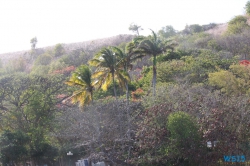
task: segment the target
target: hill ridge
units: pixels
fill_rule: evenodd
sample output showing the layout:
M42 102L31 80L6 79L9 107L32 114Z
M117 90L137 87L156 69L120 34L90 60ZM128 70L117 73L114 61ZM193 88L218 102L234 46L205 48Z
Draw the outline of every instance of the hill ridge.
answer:
M110 45L115 45L123 42L127 42L133 39L134 37L134 35L126 34L120 34L118 35L105 38L96 39L79 42L69 43L59 43L62 44L66 52L69 52L77 49L92 50L101 45L104 47ZM30 50L23 50L21 51L9 52L0 54L0 58L4 63L11 59L28 56L30 55ZM44 51L51 50L55 47L56 44L50 46L38 48L36 50L40 51Z

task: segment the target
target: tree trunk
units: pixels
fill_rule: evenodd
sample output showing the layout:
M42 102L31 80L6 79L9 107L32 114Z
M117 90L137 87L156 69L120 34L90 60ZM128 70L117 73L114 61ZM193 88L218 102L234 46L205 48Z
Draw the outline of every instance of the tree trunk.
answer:
M127 80L125 84L126 88L126 95L127 105L129 102L129 93Z
M114 73L112 73L113 82L114 94L117 101L117 96L115 84Z
M89 92L91 93L91 101L92 105L94 105L93 92L94 91Z
M129 103L129 91L128 86L128 82L126 79L125 83L126 89L126 94L127 106ZM127 72L128 70L128 59L124 68L124 71Z
M154 55L153 58L153 81L152 79L153 87L153 96L157 95L156 94L156 78L157 74L156 69L156 55Z

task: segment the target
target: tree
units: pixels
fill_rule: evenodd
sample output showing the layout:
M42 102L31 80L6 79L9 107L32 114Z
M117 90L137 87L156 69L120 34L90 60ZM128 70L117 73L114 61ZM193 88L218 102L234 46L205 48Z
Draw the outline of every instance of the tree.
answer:
M144 29L140 28L142 27L136 24L132 23L131 23L129 27L129 30L133 32L135 32L139 37L139 31Z
M15 165L21 162L25 162L28 156L27 157L28 150L27 146L30 141L30 139L28 135L20 131L14 131L12 132L8 130L6 130L1 134L0 139L0 144L1 148L0 153L0 159L3 165Z
M182 32L185 34L189 34L198 33L203 31L203 27L198 24L194 24L190 25L186 25L184 30Z
M92 78L92 74L91 71L88 66L84 65L82 65L75 70L70 78L70 80L66 82L65 83L71 86L75 86L79 88L79 89L74 92L71 97L67 98L70 99L71 99L72 103L74 103L79 102L79 106L82 106L91 102L91 100L93 104L93 96L94 86L94 82Z
M56 57L58 57L64 54L65 51L63 45L62 47L62 43L61 45L60 43L56 45L54 49L55 58Z
M231 20L229 21L227 31L226 30L225 34L230 35L235 34L239 34L245 31L245 30L250 28L250 27L247 22L247 18L245 16L239 15L240 16L236 16Z
M245 6L246 14L250 15L250 1L248 1Z
M138 49L141 50L141 53L144 54L148 55L153 56L153 81L152 79L153 85L153 94L155 97L156 91L155 93L156 83L156 74L157 76L156 67L156 56L160 54L161 54L168 49L172 49L173 51L173 47L171 45L167 45L167 42L162 42L157 36L153 30L151 30L152 34L153 35L147 38L143 39L142 39L138 46Z
M198 24L193 24L189 26L189 28L192 34L193 33L197 33L202 32L203 29L201 28L203 27Z
M97 67L97 68L94 74L93 73L93 78L95 78L99 80L97 84L99 86L97 87L102 87L103 90L107 90L107 88L112 82L113 84L114 94L117 100L117 96L115 82L115 78L117 79L119 84L121 88L125 88L125 83L130 80L129 74L125 71L119 67L118 63L120 59L117 59L120 57L117 57L115 53L112 49L112 47L108 47L110 48L104 48L99 51L95 56L94 59L90 60L89 63L91 65Z
M45 144L49 144L52 146L50 137L51 139L50 132L56 127L52 125L53 120L58 112L56 105L61 102L61 99L57 98L58 93L61 94L65 86L61 84L62 78L56 75L51 78L34 75L36 76L27 76L27 74L21 73L16 74L10 74L7 76L1 77L0 82L0 104L1 123L0 125L1 129L9 129L12 131L21 131L29 136L30 142L27 144L28 148L28 153L24 154L32 159L35 162L44 161L45 158L53 162L54 158L48 158L47 153L38 153Z
M37 37L35 37L30 40L31 46L31 48L33 51L36 47L37 41Z
M168 38L172 36L176 35L176 30L172 27L174 26L168 25L164 27L162 27L162 29L158 31L158 33L159 37L164 38Z

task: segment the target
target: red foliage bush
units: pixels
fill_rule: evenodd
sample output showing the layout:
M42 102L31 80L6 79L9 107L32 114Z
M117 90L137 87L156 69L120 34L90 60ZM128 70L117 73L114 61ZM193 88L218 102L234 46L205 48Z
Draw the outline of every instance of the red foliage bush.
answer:
M246 66L250 65L250 61L246 60L241 60L240 63L240 65L245 65Z

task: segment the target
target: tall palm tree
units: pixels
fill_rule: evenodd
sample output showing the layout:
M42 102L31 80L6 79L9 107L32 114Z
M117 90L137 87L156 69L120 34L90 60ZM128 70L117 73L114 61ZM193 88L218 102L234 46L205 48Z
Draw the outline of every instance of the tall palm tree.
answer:
M89 63L91 65L97 67L97 68L94 74L93 73L93 78L97 78L99 87L100 87L104 90L107 90L108 86L112 83L113 83L114 94L117 100L117 96L115 83L115 79L117 79L118 82L120 87L125 88L125 83L130 80L128 73L119 67L118 63L120 59L119 58L112 49L112 47L107 47L109 48L104 48L99 51L95 56L94 59L90 60Z
M89 104L91 101L93 104L93 94L95 82L93 82L92 75L91 71L88 66L84 65L82 65L76 69L73 73L68 82L67 80L65 83L71 86L75 86L80 88L74 92L73 93L70 97L65 100L71 99L72 103L75 103L79 102L79 106L84 106L85 104Z
M141 52L142 53L148 55L153 56L153 81L152 79L153 85L153 93L154 97L156 93L156 78L157 74L156 67L156 56L160 54L161 54L168 49L174 50L173 49L173 47L167 43L169 41L162 42L164 41L159 40L159 39L154 31L150 29L152 33L152 36L143 39L141 38L139 39L140 41L138 48Z
M121 48L113 46L112 48L115 53L117 56L119 60L118 64L117 62L118 67L119 67L125 71L126 72L128 72L133 67L132 62L133 62L143 57L144 56L140 51L136 50L136 48L138 44L134 39L133 41L128 43L126 46L125 50L122 50ZM129 81L125 80L126 92L126 96L128 102L129 97L128 92L128 82Z

